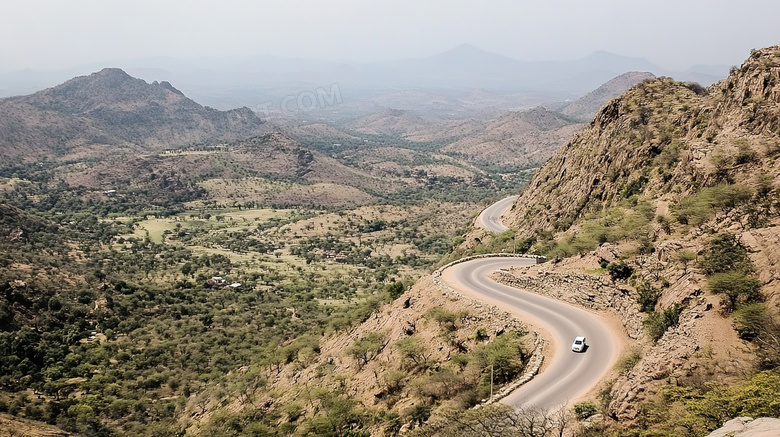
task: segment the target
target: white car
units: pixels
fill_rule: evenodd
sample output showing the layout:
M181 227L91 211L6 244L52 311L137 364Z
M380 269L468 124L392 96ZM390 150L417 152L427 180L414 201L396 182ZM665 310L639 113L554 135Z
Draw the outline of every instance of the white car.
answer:
M586 338L583 336L577 336L574 340L573 344L572 345L572 351L577 352L582 352L585 350L586 346Z

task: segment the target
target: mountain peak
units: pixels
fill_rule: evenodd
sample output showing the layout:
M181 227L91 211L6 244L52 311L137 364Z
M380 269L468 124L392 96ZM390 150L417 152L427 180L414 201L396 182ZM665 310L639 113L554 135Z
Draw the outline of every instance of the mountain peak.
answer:
M148 83L141 79L134 78L121 69L117 68L106 68L90 75L76 77L60 85L42 91L23 98L42 109L47 108L56 102L57 108L73 113L84 113L98 109L118 106L145 106L153 102L164 104L170 101L190 101L169 84Z
M118 68L107 68L86 76L76 77L62 84L31 95L0 100L0 114L8 115L0 118L0 134L8 127L24 133L17 136L25 141L0 137L0 156L33 155L49 156L56 151L48 148L49 144L65 144L64 151L72 144L108 144L112 145L133 144L149 148L158 148L216 139L231 140L257 135L262 129L263 122L248 108L223 112L204 107L185 96L168 82L150 83L133 77Z
M103 69L98 72L93 73L89 76L112 78L128 79L132 80L133 78L123 70L121 68L109 67Z
M485 51L471 44L467 43L463 43L451 49L446 51L445 53L472 53L476 52L481 53L485 53Z

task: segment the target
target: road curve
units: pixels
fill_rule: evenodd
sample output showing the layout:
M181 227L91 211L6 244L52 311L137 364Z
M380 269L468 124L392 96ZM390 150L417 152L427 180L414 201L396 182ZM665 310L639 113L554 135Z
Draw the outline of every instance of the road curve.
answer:
M618 338L612 333L607 324L595 315L585 310L554 299L499 284L489 279L487 275L497 270L514 266L526 266L535 264L535 260L519 258L496 257L475 259L451 266L442 272L442 280L461 293L506 311L544 331L546 340L552 343L552 356L547 355L547 366L539 375L504 398L501 402L513 406L529 405L544 408L554 408L580 398L598 384L616 361L619 350ZM588 349L583 353L575 353L569 350L574 337L580 335L587 336Z
M503 212L513 204L513 202L520 196L510 196L499 201L491 205L482 211L478 216L475 222L476 226L480 227L489 231L496 233L502 233L509 229L500 222L500 217Z

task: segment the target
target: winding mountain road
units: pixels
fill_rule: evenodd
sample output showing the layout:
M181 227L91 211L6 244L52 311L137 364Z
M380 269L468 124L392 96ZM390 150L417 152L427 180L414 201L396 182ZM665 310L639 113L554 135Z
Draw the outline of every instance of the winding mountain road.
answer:
M488 278L492 272L516 266L530 266L536 263L536 259L505 257L493 257L476 259L453 265L443 271L441 279L454 289L467 296L507 311L536 328L552 346L546 353L546 366L540 374L504 398L501 402L514 406L528 405L543 408L553 408L581 398L599 383L616 362L620 349L620 334L613 332L606 320L596 314L564 302L519 289L499 284ZM497 218L515 198L509 198L492 205L492 212L483 215L487 218L483 223L494 228L502 227ZM571 344L575 336L587 337L588 348L582 353L571 352Z
M509 229L501 223L500 218L501 214L514 203L514 201L520 196L511 196L498 201L486 208L480 213L475 222L476 225L482 228L495 233L501 233Z

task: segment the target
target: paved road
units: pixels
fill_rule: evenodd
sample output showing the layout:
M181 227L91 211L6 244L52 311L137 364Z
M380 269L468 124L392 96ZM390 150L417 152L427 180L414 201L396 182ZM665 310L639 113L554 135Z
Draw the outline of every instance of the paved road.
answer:
M618 341L605 323L591 313L563 302L496 283L486 278L491 272L507 267L534 264L535 260L516 258L495 257L478 259L454 265L443 272L442 279L460 292L509 312L545 331L545 339L552 344L553 355L547 357L547 367L536 377L502 400L506 404L515 406L530 405L546 408L552 408L579 398L595 386L613 365L617 357ZM574 336L586 335L589 348L583 353L574 353L570 349Z
M482 228L495 233L501 233L509 229L499 221L502 213L513 204L513 202L520 196L511 196L497 202L488 207L480 213L476 220L476 225Z

